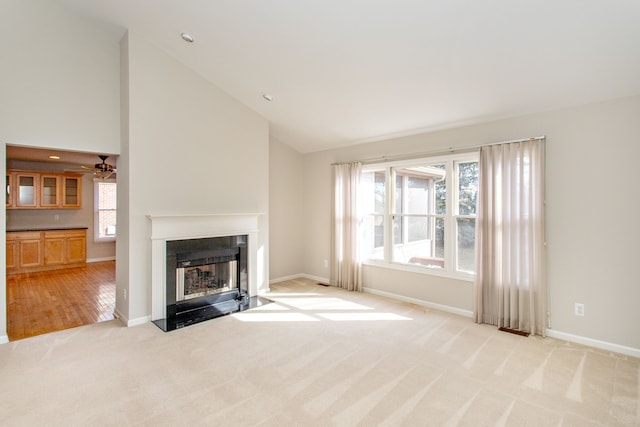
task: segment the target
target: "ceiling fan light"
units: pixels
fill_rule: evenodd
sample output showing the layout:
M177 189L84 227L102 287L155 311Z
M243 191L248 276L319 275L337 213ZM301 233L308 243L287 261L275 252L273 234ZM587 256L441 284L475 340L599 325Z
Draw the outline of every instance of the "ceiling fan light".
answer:
M113 171L111 170L99 170L94 172L94 174L96 178L104 180L110 178L113 173Z
M96 169L103 172L111 172L115 169L114 168L112 165L104 163L99 163L101 164L95 164L95 169Z

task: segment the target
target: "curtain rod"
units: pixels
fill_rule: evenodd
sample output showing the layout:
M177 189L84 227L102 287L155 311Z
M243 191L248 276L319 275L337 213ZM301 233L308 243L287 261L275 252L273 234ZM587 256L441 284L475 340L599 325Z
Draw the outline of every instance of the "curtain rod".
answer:
M541 140L547 138L544 135L535 137L499 142L466 146L458 147L452 147L441 149L437 149L429 151L411 154L391 156L383 156L374 158L359 160L360 163L365 164L403 160L408 160L428 156L449 154L472 151L484 147L505 144L517 143L529 141ZM331 165L335 165L347 163L352 163L350 162L331 163Z

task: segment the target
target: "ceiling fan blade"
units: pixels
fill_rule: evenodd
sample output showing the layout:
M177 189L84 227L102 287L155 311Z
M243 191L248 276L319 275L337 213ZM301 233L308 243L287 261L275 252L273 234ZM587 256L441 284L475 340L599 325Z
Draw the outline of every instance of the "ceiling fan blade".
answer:
M93 167L85 165L79 165L78 168L80 169L65 169L65 172L82 173L90 173L94 174L97 178L102 179L107 179L115 174L117 170L114 166L106 163L106 160L109 156L100 155L99 157L102 161L102 163L98 163Z
M86 173L86 174L95 172L93 170L83 169L64 169L64 172L71 173Z

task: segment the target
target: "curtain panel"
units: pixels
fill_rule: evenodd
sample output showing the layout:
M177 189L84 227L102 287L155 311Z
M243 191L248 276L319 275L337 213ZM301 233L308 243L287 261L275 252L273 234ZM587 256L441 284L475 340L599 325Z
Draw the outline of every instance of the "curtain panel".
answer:
M476 241L477 270L474 290L475 295L474 314L476 322L483 323L544 336L547 305L547 292L545 266L544 209L544 186L545 142L543 138L530 141L495 145L482 147L480 151Z
M331 267L330 284L352 291L362 291L361 261L359 254L359 208L358 190L362 166L359 162L333 165L333 188L331 228L332 232L331 253Z

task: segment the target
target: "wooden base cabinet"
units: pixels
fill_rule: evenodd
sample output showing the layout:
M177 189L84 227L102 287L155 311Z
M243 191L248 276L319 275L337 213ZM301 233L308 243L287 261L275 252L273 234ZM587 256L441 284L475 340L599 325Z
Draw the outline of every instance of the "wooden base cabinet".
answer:
M86 230L58 230L54 231L44 231L44 266L81 264L86 263Z
M27 270L31 268L41 267L42 261L41 232L27 232L15 233L7 232L6 251L6 263L7 272L14 270Z
M65 240L64 233L54 232L45 232L44 245L44 265L48 266L65 265Z
M86 230L81 230L73 233L69 232L66 237L66 243L65 247L66 257L66 264L86 263Z
M86 265L86 229L70 229L65 230L30 231L26 232L7 232L7 274L14 274L75 267Z
M6 242L6 267L7 271L13 270L18 268L19 264L18 259L18 243L14 234L15 233L7 233Z

